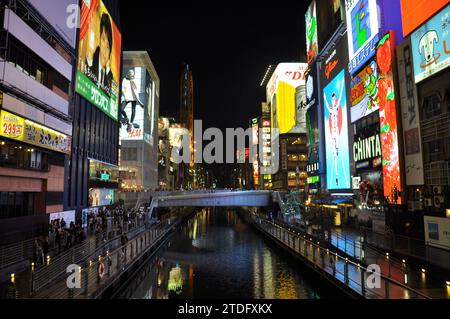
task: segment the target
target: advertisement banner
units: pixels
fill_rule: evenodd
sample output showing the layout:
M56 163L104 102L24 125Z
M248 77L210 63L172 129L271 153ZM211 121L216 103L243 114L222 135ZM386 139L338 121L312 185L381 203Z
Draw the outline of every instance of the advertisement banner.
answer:
M36 146L63 153L70 154L71 150L71 138L64 134L55 131L51 129L3 110L0 110L0 136L1 136L19 141Z
M406 177L406 185L413 186L424 185L424 171L422 150L421 141L421 136L420 117L418 100L417 89L414 83L414 78L411 40L409 38L397 47L397 60L399 96L401 107L402 120L404 144L405 171Z
M120 112L120 120L121 124L120 135L121 140L143 140L145 137L150 135L149 131L150 127L146 127L144 123L150 123L152 120L152 89L151 91L152 84L151 80L145 68L139 67L131 67L124 71L122 85L122 100Z
M312 180L311 177L317 177L319 170L319 139L318 116L318 98L317 91L318 93L317 70L315 63L308 72L306 78L307 103L306 120L307 136L308 158L307 172L309 177L308 184L312 184Z
M267 100L271 102L271 112L273 128L278 128L281 135L293 131L300 131L301 112L297 112L296 101L296 96L297 88L305 84L305 73L307 70L308 65L305 63L282 63L278 65L267 86Z
M402 174L401 176L399 141L396 101L396 97L394 85L394 76L393 76L395 41L393 33L389 33L380 40L377 46L377 63L379 76L377 97L380 104L380 131L382 147L382 155L384 195L386 200L389 204L402 204L404 200L401 198L402 186Z
M349 71L351 75L356 71L375 54L376 43L379 41L379 21L377 4L377 0L345 0L347 21L348 28L347 28L349 51Z
M343 70L323 89L324 107L324 126L325 130L326 150L327 186L328 190L351 189L350 162L350 158L348 140L348 125L345 71Z
M403 31L405 37L425 22L436 13L448 4L448 0L400 0L401 4L402 11L402 15Z
M50 224L57 220L61 221L63 218L66 224L66 228L69 228L71 223L73 222L75 225L76 219L76 213L74 209L73 211L69 211L54 213L49 214L49 222Z
M313 0L308 9L305 15L306 29L306 46L307 58L308 64L311 63L318 54L319 51L318 46L318 34L317 23L316 6L316 2L317 1Z
M114 120L118 121L119 85L121 69L121 54L122 36L103 3L101 0L82 0L81 21L78 52L78 65L76 77L76 92L93 104Z
M450 5L449 5L426 23L414 32L411 36L414 65L415 82L418 83L426 79L440 71L450 66Z
M374 60L358 74L352 78L351 85L351 94L350 98L351 104L351 122L353 123L366 116L371 114L379 109L379 102L377 98L378 89L377 85L378 81L378 75L376 62Z
M89 207L109 206L114 204L115 202L115 193L114 189L89 189Z
M450 250L450 219L446 218L442 218L427 216L424 217L425 231L425 241L428 245L436 247L443 249Z

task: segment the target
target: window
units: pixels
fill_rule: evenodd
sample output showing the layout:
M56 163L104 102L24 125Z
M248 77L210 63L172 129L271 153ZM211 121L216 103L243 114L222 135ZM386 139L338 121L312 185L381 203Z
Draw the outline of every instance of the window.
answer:
M432 95L425 98L423 103L423 107L424 119L428 119L432 118L441 114L441 101L440 97L437 93Z
M444 160L445 155L444 144L444 140L437 140L427 143L429 157L429 161L432 162L440 161Z
M0 192L0 219L15 218L30 216L34 214L34 193L10 192Z
M4 142L0 142L0 167L4 167L24 169L41 170L48 170L48 157L47 153L35 150L30 147L18 145L10 143Z

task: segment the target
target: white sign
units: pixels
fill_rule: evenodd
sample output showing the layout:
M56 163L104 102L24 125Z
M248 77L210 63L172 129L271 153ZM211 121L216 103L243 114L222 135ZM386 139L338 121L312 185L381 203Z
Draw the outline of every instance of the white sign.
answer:
M446 218L442 218L427 216L424 217L425 233L425 240L428 245L448 250L450 250L450 219Z
M51 223L56 220L59 220L64 219L64 220L66 223L66 227L69 227L71 222L75 223L75 210L71 211L69 211L54 213L50 214L50 223Z
M305 85L305 73L308 68L308 63L282 63L277 66L267 86L267 101L271 101L273 96L277 90L279 83L283 82L289 85L295 89L301 85Z

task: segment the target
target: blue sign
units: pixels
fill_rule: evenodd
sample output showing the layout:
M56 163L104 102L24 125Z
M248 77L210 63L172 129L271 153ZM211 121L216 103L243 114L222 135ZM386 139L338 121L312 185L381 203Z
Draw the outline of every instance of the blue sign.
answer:
M449 5L411 35L415 78L415 82L418 83L446 68L450 66L450 5Z
M324 126L326 146L327 189L332 190L347 189L351 189L350 162L350 154L348 138L348 112L346 88L345 70L342 70L325 88L323 92L324 104Z

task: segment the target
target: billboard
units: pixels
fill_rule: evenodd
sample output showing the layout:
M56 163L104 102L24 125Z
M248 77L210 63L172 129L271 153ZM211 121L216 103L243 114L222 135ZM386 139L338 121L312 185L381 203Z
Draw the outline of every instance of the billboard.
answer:
M323 89L324 109L324 126L325 130L326 150L327 186L328 190L351 189L350 174L350 160L348 140L348 130L347 107L346 88L345 71L343 70Z
M79 5L78 7L79 0L28 0L33 7L48 21L63 39L74 49L76 45L76 21ZM74 15L72 20L70 14Z
M106 206L113 205L115 202L115 193L114 189L95 189L91 188L90 190L89 188L89 207L93 207Z
M34 122L23 118L14 114L1 110L0 113L0 136L23 142L31 145L66 154L70 154L71 150L71 137Z
M424 216L425 232L425 241L428 245L436 247L443 249L450 250L450 219L446 218L441 218L429 216Z
M450 5L449 5L426 23L414 32L411 36L414 65L415 82L418 83L424 80L442 70L450 66Z
M78 59L76 79L76 92L93 104L114 120L118 121L119 89L119 85L121 69L121 34L101 0L92 0L88 1L82 1L81 16L81 22L78 51Z
M186 129L185 128L177 127L170 127L169 130L169 138L170 146L175 148L180 149L182 146L183 137L188 133Z
M349 48L349 72L352 74L371 58L375 53L376 44L379 39L379 21L377 4L377 0L345 0L346 7L348 44Z
M152 140L150 137L152 136L149 125L145 125L153 122L154 115L152 82L150 77L145 68L139 67L132 67L127 69L124 68L124 75L122 83L122 100L120 110L120 120L121 124L120 135L121 140L145 140L151 144Z
M405 37L425 22L431 17L448 4L448 0L431 0L433 1L425 0L400 0L401 4L402 13L403 33Z
M393 33L387 33L380 41L377 45L376 59L379 73L377 98L379 99L380 125L380 130L382 149L383 181L385 199L390 204L402 204L403 200L401 196L402 188L402 180L401 176L399 140L396 101L396 95L394 85L394 73L393 69L394 65L394 60L395 41Z
M300 119L301 115L298 111L296 105L296 89L302 85L305 85L305 75L308 65L305 63L282 63L277 66L267 86L267 101L271 101L271 115L273 128L279 128L279 134L283 134L291 132L293 130L301 130L300 125Z
M318 96L317 69L315 63L306 75L306 99L307 103L306 110L307 108L306 115L307 141L308 153L308 165L307 170L309 178L308 180L308 184L312 184L313 179L310 177L317 176L319 169L319 150L318 146L319 142L318 113Z
M319 47L322 48L336 30L344 18L344 12L341 5L341 0L316 0L317 14L318 33L318 37Z
M318 36L317 21L316 6L316 2L317 1L313 0L305 14L306 30L306 42L307 58L308 64L311 63L318 54L319 51L318 46Z
M379 109L379 102L377 97L378 87L377 85L378 81L378 74L376 62L372 61L369 65L364 68L361 72L352 78L351 83L351 93L350 97L351 105L351 122L353 123L366 116L371 114Z
M401 106L401 112L404 143L404 155L405 163L406 185L411 186L424 185L424 171L422 150L421 141L421 133L419 109L417 88L414 83L414 76L411 40L410 37L397 47L397 62L399 93L399 98Z

